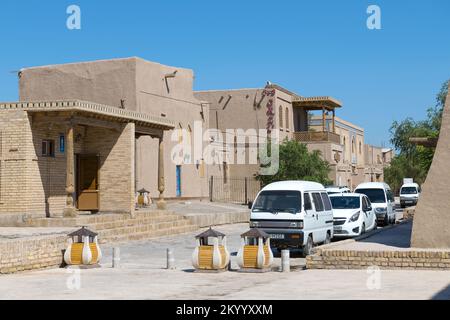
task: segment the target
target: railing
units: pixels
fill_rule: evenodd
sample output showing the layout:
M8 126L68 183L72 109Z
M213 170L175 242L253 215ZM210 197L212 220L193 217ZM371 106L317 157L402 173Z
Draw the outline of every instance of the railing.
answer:
M340 137L338 134L331 132L311 131L305 131L301 132L294 132L293 135L295 140L301 142L331 142L335 143L340 144Z
M221 177L216 177L212 176L209 181L209 185L210 201L215 202L224 202L242 204L246 204L250 201L254 201L257 194L261 188L261 183L253 178L229 178L225 179Z

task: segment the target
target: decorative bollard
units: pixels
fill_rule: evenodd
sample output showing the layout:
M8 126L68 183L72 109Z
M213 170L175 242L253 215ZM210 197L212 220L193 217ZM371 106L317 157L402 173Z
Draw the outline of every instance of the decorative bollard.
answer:
M259 229L255 228L241 235L241 246L238 252L237 257L238 264L240 268L239 272L269 272L273 261L273 254L270 247L270 235Z
M92 266L97 266L102 257L102 253L98 244L98 235L84 227L68 235L70 237L68 240L68 246L65 252L64 256L64 260L67 265Z
M120 268L120 248L118 247L114 247L112 253L112 268Z
M226 236L223 234L210 228L210 229L197 236L196 239L197 244L192 256L192 263L196 271L205 272L217 272L226 271L230 261L230 255L226 246Z
M174 254L172 249L167 249L167 269L170 270L174 270L175 268L175 261Z
M290 251L288 250L282 250L281 253L281 266L282 272L290 272Z

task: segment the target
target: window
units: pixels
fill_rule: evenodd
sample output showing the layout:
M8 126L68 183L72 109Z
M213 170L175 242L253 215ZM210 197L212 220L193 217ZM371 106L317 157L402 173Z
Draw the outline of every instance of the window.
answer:
M359 142L359 154L362 154L362 144L363 143Z
M264 212L287 212L295 214L295 213L300 212L301 204L301 196L300 192L296 191L277 191L262 191L258 197L253 207L253 211L255 212L259 211Z
M312 205L310 195L307 193L305 193L304 196L304 208L305 212L307 210L312 210Z
M312 193L313 200L316 211L319 212L324 211L324 207L320 193Z
M354 191L356 192L354 193L361 193L366 195L372 203L385 203L387 200L383 189L358 189Z
M333 209L359 209L360 207L360 197L335 196L334 195L331 199Z
M281 105L279 108L279 125L280 129L283 128L283 110Z
M286 115L285 113L286 120L285 124L286 130L289 130L290 126L289 125L289 110L290 109L286 108Z
M321 195L325 209L325 210L330 211L328 210L332 210L332 208L330 200L327 193L321 193Z
M54 148L55 144L54 140L43 140L42 143L42 156L45 157L54 157L55 155L55 150Z

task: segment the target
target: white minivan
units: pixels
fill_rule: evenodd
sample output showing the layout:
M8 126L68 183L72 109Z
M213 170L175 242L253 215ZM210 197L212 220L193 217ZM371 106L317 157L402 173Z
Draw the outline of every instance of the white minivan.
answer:
M420 195L421 189L420 191L420 186L416 183L405 183L407 184L403 184L400 190L400 200L401 208L405 208L407 206L412 206L417 204Z
M365 194L370 200L375 211L375 212L379 226L381 224L385 225L394 224L396 220L395 205L395 201L393 193L390 188L386 183L378 182L369 182L358 185L354 192L359 193Z
M260 228L271 236L271 246L278 249L291 248L300 248L305 256L311 254L312 249L315 244L324 243L329 243L333 236L333 213L330 200L324 186L318 183L305 181L283 181L269 184L259 192L254 203L250 204L251 210L250 228Z

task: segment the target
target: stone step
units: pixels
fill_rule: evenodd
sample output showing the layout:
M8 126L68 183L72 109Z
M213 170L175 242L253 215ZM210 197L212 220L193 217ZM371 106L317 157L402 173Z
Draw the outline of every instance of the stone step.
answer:
M198 227L191 225L185 225L187 226L176 227L178 228L155 230L151 231L126 234L111 235L101 239L100 242L101 244L110 243L118 243L122 242L143 240L165 236L180 234L196 231Z
M129 215L125 214L104 214L85 216L80 216L76 218L52 218L32 219L27 222L27 226L36 227L68 227L86 225L91 225L97 223L105 223L109 222L130 220L130 219L149 218L154 217L154 218L178 215L174 213L169 211L159 211L155 210L155 211L136 212L133 218Z
M92 229L99 234L99 239L113 235L125 235L143 232L165 230L171 231L171 230L179 227L188 226L192 226L188 220L179 220L181 221L165 222L142 225L136 225L125 227L111 229L99 230Z
M125 220L120 220L109 222L105 222L90 224L86 225L91 229L94 229L98 231L101 230L112 229L131 226L139 225L143 225L167 222L172 222L186 220L183 216L175 215L169 215L165 217L154 217L142 218L134 219L136 218Z

